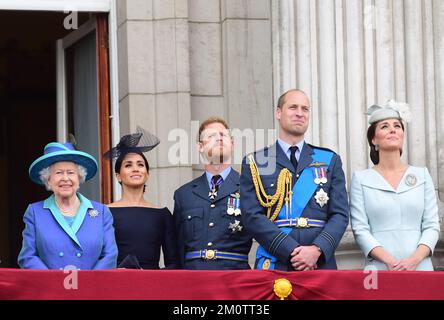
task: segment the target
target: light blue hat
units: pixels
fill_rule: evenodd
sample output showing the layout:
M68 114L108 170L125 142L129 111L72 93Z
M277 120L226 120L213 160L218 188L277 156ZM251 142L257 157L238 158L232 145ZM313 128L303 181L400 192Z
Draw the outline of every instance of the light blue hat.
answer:
M31 165L29 169L29 175L32 181L43 186L43 183L40 178L39 172L43 169L48 167L56 162L65 161L73 162L82 166L87 169L87 175L85 180L88 180L94 177L97 171L98 166L96 160L89 154L81 151L77 151L72 143L65 143L51 142L46 145L44 149L44 155L35 160Z
M369 125L379 121L387 119L395 118L403 120L405 122L410 122L411 118L411 114L409 106L407 103L397 102L393 100L389 100L386 104L381 106L379 105L373 105L369 107L366 114L370 116L369 119Z

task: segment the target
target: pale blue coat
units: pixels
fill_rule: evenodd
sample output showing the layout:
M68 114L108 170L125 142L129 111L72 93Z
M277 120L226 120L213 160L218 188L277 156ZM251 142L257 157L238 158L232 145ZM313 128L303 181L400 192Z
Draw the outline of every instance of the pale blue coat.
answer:
M370 251L377 246L381 246L397 259L408 258L417 248L420 243L429 247L432 253L438 240L440 230L437 201L433 182L427 168L409 166L401 180L396 190L374 169L368 169L354 173L351 184L350 195L351 222L354 235L357 242L366 257L366 266L373 266L380 270L387 270L386 264L372 259L369 255ZM431 258L427 257L418 265L417 270L433 270Z

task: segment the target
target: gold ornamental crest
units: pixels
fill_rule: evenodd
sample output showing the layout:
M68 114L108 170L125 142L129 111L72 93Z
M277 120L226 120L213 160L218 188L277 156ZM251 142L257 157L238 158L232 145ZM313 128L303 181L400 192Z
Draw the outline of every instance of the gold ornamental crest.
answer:
M290 281L284 278L280 278L280 279L275 280L273 288L274 289L274 293L281 299L279 300L283 300L289 296L292 291L292 286Z

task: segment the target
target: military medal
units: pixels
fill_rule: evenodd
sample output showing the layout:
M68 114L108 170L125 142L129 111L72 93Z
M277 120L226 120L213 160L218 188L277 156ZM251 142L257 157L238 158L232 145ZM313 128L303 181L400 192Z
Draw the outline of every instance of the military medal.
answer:
M240 194L238 193L235 194L235 200L234 198L235 206L234 204L235 209L234 211L234 215L237 216L241 215L240 202Z
M417 179L415 175L413 174L408 174L406 177L405 181L406 185L410 187L416 185L417 181Z
M319 185L321 182L319 175L318 168L313 167L312 170L313 175L315 184Z
M312 171L314 178L314 180L315 184L319 185L320 184L326 184L328 180L327 179L326 168L322 167L323 168L312 167Z
M326 192L321 188L316 194L314 198L315 198L317 203L322 207L328 202L329 198Z
M236 219L234 223L230 223L228 228L231 229L232 233L238 232L242 231L243 227L240 225L240 221Z
M320 177L320 181L322 184L326 184L327 182L327 177L326 168L324 167L320 168L319 167Z
M94 209L90 209L88 212L88 213L92 219L93 218L94 218L98 216L99 214L99 212L98 211Z
M238 192L234 194L230 194L230 197L228 198L227 209L227 214L229 215L233 215L237 216L241 215L240 204L240 196L239 192Z
M213 200L217 197L217 193L216 189L212 189L209 193L208 195L211 200Z
M229 198L228 196L227 209L227 214L230 215L230 216L234 214L235 210L234 205L235 207L234 202L234 198L230 196Z

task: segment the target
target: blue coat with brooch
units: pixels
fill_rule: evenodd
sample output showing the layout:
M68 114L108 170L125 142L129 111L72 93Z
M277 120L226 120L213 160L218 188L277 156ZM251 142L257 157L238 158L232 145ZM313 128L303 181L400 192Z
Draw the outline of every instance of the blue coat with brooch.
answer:
M317 245L323 251L317 263L318 269L337 269L334 253L348 224L349 214L348 199L345 187L345 179L339 155L328 149L320 148L304 143L296 170L278 143L253 154L265 192L269 195L275 195L278 177L282 169L286 168L291 171L293 185L300 183L303 175L305 184L312 185L312 189L305 194L308 188L302 187L299 191L294 193L294 197L300 197L303 193L307 200L306 205L300 208L300 216L308 219L314 226L308 228L289 227L285 230L269 220L266 215L267 211L258 200L247 156L243 161L240 182L241 204L243 223L248 232L258 241L261 246L258 250L256 267L265 268L263 264L265 258L272 263L267 264L267 268L289 271L293 270L290 261L292 251L299 246ZM329 164L325 163L327 182L319 185L314 184L313 169L322 167L322 162L314 160L316 154L321 154L328 159ZM317 196L324 193L330 198L325 204ZM293 202L293 212L288 214L290 219L297 205ZM322 227L315 226L322 223Z
M227 210L230 203L234 203L235 197L239 190L239 173L232 169L220 187L214 200L210 199L209 194L210 190L205 173L200 177L184 185L174 192L174 216L178 233L178 244L181 263L184 269L216 270L249 269L248 256L252 242L251 236L247 234L240 222L240 215L228 214Z
M83 270L94 269L111 269L116 267L117 255L117 248L115 240L112 215L105 205L89 200L78 193L81 205L71 227L56 207L54 194L44 201L37 202L29 205L24 215L25 228L23 232L23 242L21 251L18 257L18 263L21 268L30 269L79 269Z

